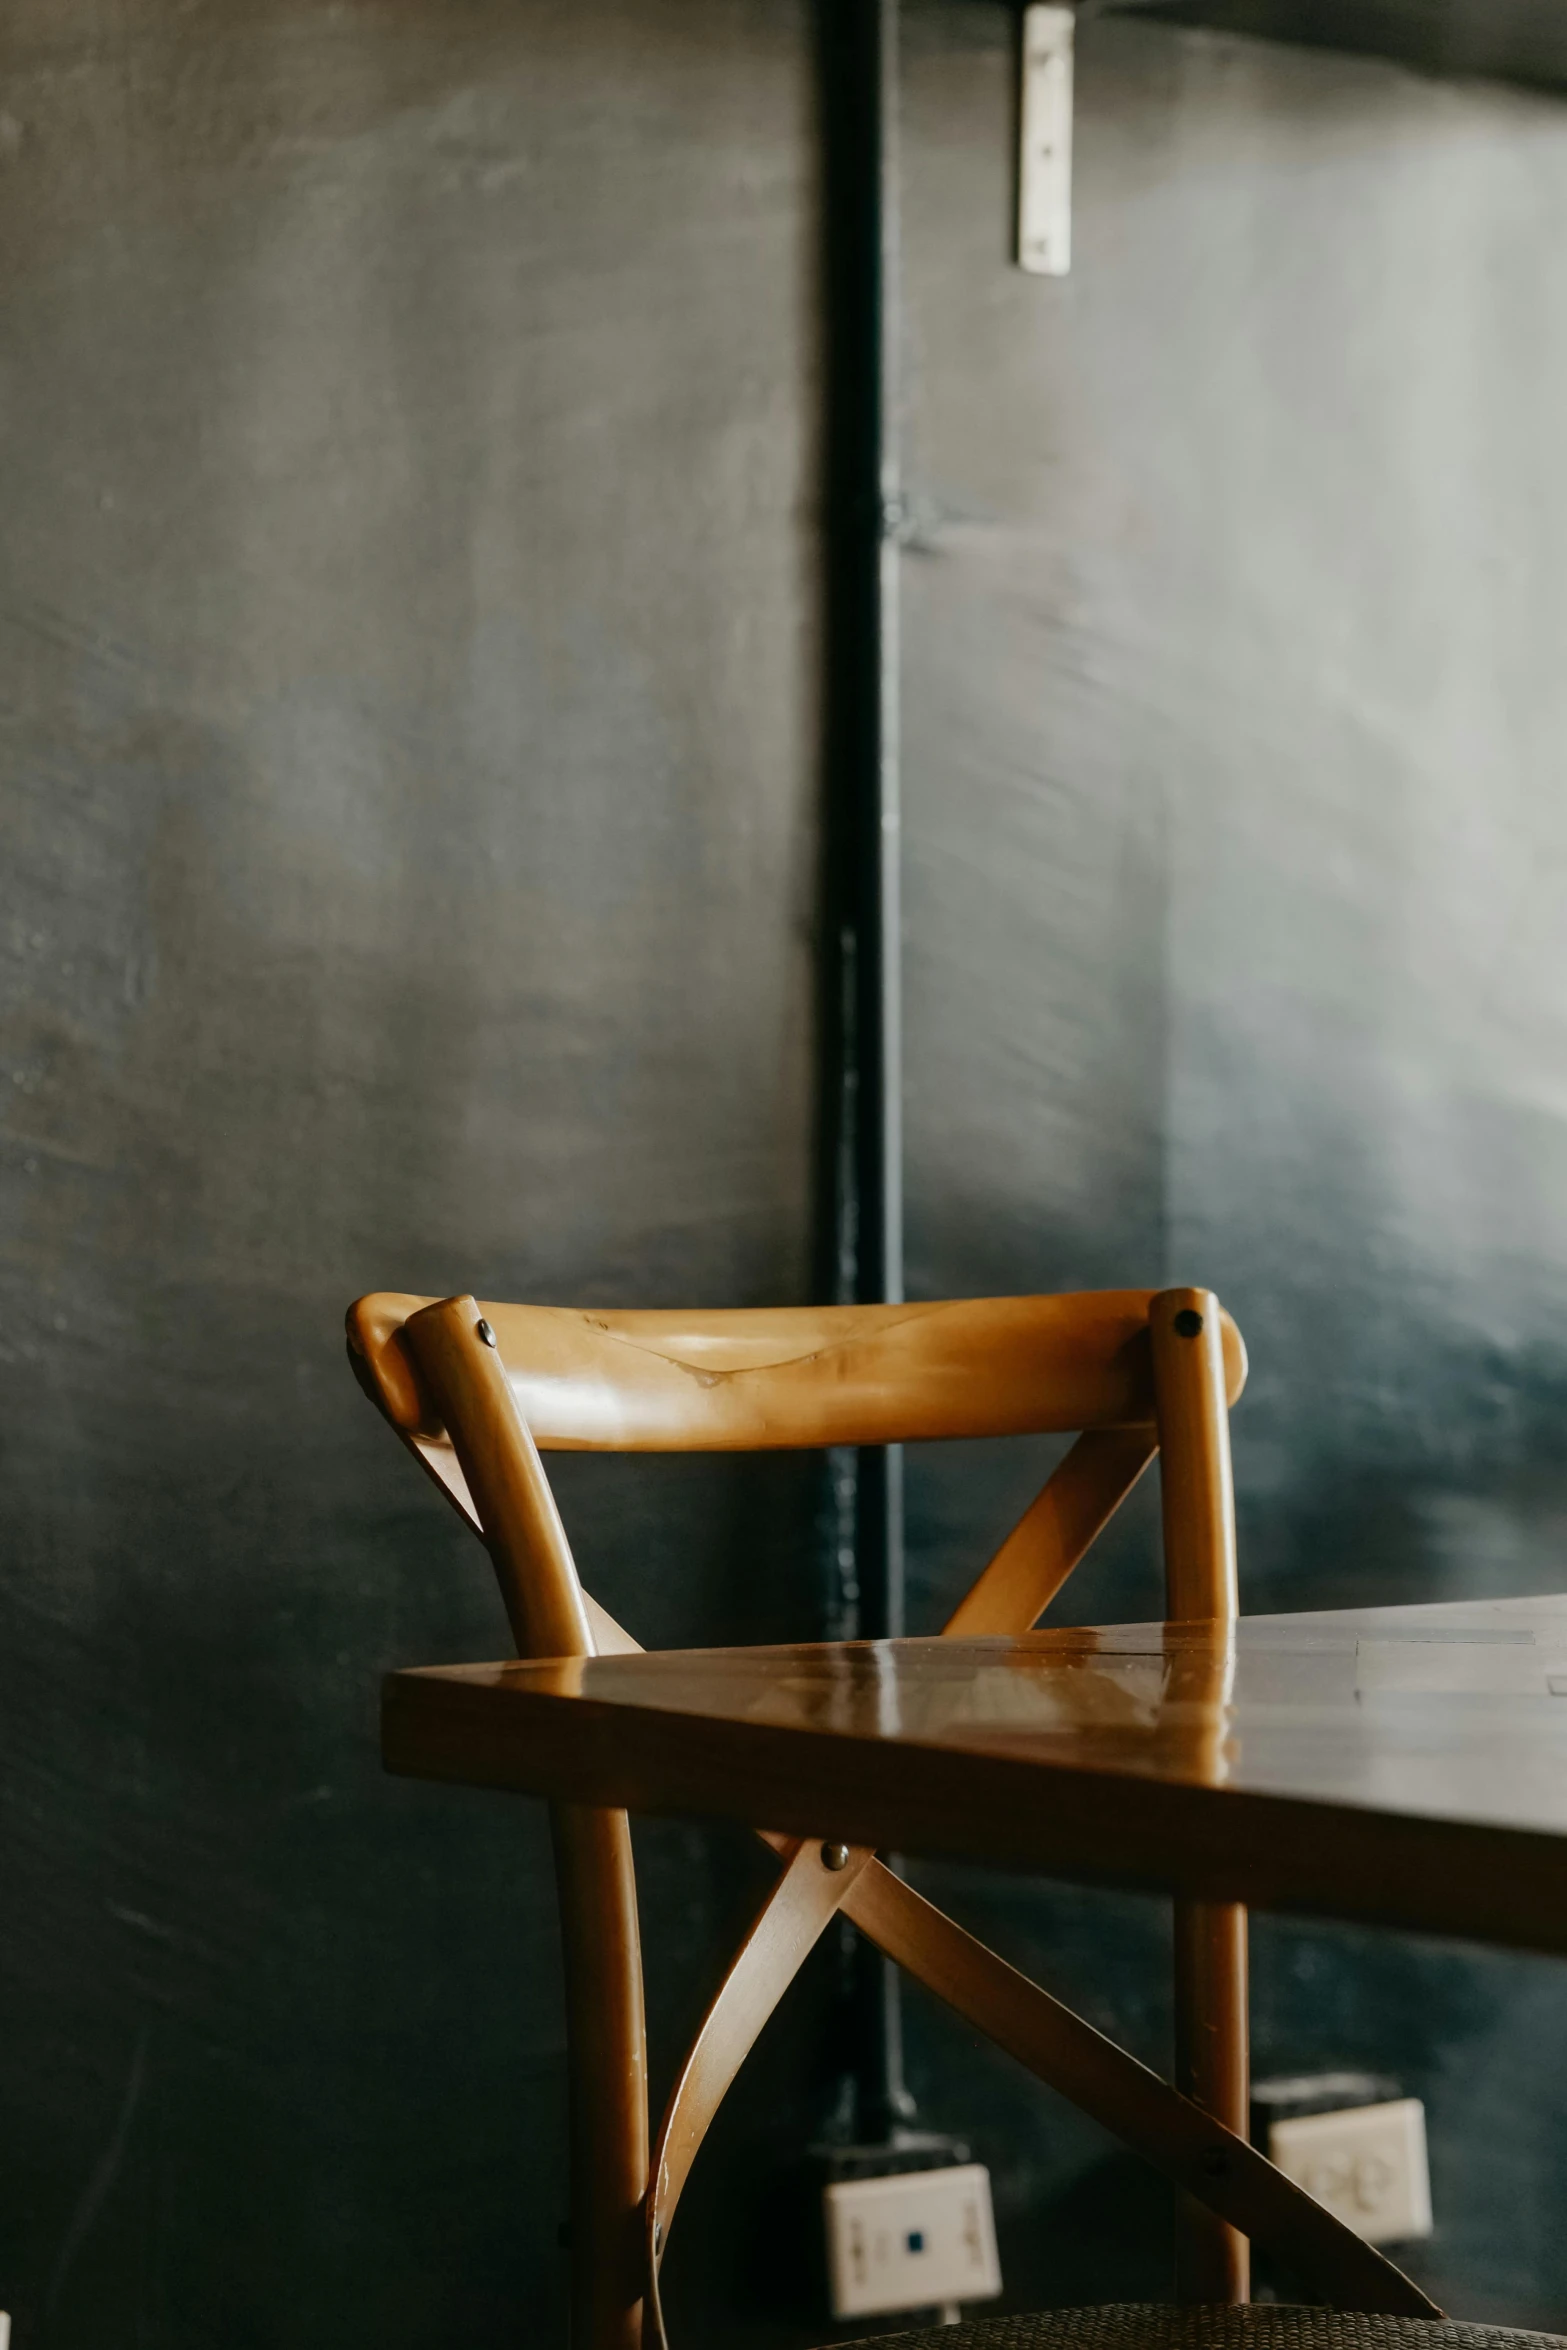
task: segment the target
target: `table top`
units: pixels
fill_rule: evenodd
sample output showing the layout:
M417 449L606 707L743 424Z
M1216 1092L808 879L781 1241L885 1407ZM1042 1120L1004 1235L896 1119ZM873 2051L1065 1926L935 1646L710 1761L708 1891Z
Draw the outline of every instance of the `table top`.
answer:
M1567 1596L1243 1618L1237 1625L1134 1625L1037 1631L1026 1636L644 1653L568 1661L426 1668L388 1677L382 1722L385 1761L401 1773L630 1809L725 1817L777 1830L1294 1911L1323 1913L1567 1954Z

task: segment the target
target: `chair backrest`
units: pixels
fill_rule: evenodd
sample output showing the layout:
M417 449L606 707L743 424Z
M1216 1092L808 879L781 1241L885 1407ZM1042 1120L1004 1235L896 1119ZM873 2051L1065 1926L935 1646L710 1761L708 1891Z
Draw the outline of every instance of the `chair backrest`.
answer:
M683 1312L585 1310L377 1293L358 1300L347 1316L350 1359L366 1392L491 1551L521 1655L563 1655L634 1645L581 1589L537 1450L692 1451L821 1447L1079 1430L1079 1442L944 1628L971 1634L1019 1629L1019 1603L1037 1587L1036 1617L1159 1447L1158 1424L1176 1414L1201 1445L1181 1444L1165 1465L1165 1527L1170 1614L1220 1614L1207 1589L1217 1545L1234 1583L1226 1410L1243 1388L1247 1360L1238 1329L1209 1292L1127 1290L881 1306Z
M949 1633L1020 1633L1032 1624L1162 1445L1167 1612L1171 1617L1232 1617L1237 1607L1227 1411L1244 1385L1247 1359L1238 1331L1209 1291L1123 1291L890 1306L695 1312L578 1310L380 1293L357 1301L348 1314L349 1357L365 1391L490 1550L521 1656L585 1656L638 1645L583 1592L538 1450L689 1451L823 1447L1078 1430L1077 1440L944 1627ZM669 2219L705 2124L766 2012L731 1972L667 2108L650 2181L640 1951L625 1815L553 1807L572 2071L573 2340L583 2350L636 2350L645 2280L657 2324L657 2265ZM781 1879L774 1915L784 1923L814 1866L805 1847Z
M589 1310L485 1303L474 1310L492 1330L516 1401L539 1449L626 1451L772 1449L1099 1429L1152 1423L1157 1415L1148 1319L1155 1291L1129 1290L897 1305L688 1312ZM401 1434L437 1443L448 1440L408 1352L408 1324L437 1300L382 1292L359 1300L347 1316L350 1342L381 1408ZM1225 1314L1221 1331L1229 1401L1239 1394L1247 1365L1239 1332Z

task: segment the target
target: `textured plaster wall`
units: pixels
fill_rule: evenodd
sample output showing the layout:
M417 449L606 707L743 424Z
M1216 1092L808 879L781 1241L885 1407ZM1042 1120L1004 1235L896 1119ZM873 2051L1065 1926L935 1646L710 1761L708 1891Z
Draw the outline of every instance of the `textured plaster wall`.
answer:
M908 435L915 536L906 561L911 1272L918 1293L1171 1278L1215 1285L1248 1334L1254 1373L1235 1425L1244 1605L1263 1609L1561 1588L1567 1515L1567 927L1567 446L1558 426L1567 379L1567 108L1554 98L1422 80L1395 67L1141 24L1096 21L1080 33L1075 272L1068 281L1027 280L1004 267L1011 34L999 8L919 10L907 74ZM1257 2063L1266 2070L1356 2063L1397 2074L1429 2101L1439 2239L1412 2262L1458 2310L1567 2327L1567 2248L1556 2208L1566 2155L1567 1972L1408 1941L1262 1924L1256 1934ZM993 2143L1015 2245L1045 2293L1118 2290L1113 2219L1121 2178L1078 2124L1023 2127L1004 2070L982 2065L1009 2109ZM989 1890L983 1898L1034 1964L1165 2051L1155 1908ZM1002 1454L919 1463L914 1487L930 1613L968 1555L982 1492L999 1529L1032 1475ZM1079 1616L1152 1613L1158 1601L1148 1506L1106 1569L1086 1567L1068 1600ZM970 2107L966 2051L934 2034L943 2118Z
M0 1582L0 2292L18 2348L546 2344L563 2339L562 2031L545 1836L533 1806L383 1781L373 1731L380 1670L502 1646L482 1559L376 1425L339 1362L340 1308L370 1285L657 1303L802 1296L808 1277L817 698L816 158L810 21L785 0L291 0L288 6L17 0L0 27L0 1431L5 1543ZM1254 1380L1236 1430L1248 1602L1281 1607L1558 1584L1567 1270L1563 800L1567 117L1553 102L1144 24L1092 24L1081 36L1076 275L1056 286L1009 271L1010 21L999 6L906 4L910 1277L915 1293L1193 1277L1219 1286L1252 1340ZM1420 2271L1460 2311L1567 2326L1567 2259L1558 2222L1567 1978L1552 1965L1260 1922L1259 2062L1386 2067L1429 2100L1440 2235ZM588 1581L648 1641L785 1637L818 1620L806 1467L560 1462L561 1494ZM1068 2301L1164 2288L1165 2199L1088 2129L915 2000L910 2059L929 2122L968 2133L995 2173L1011 2299ZM794 2348L818 2340L797 2163L825 2108L823 1967L769 2032L697 2173L669 2266L677 2340ZM1158 1908L939 1872L966 1915L1158 2062L1168 2029ZM641 1840L659 2077L765 1872L740 1838L662 1827ZM914 1615L928 1625L1045 1466L1027 1446L913 1459ZM1068 1598L1079 1616L1147 1611L1157 1589L1146 1503Z
M385 1782L375 1754L377 1676L391 1665L505 1648L486 1563L365 1407L341 1359L342 1308L370 1286L563 1298L770 1300L806 1282L815 834L814 159L807 27L782 0L475 0L94 5L15 0L0 26L0 761L0 1366L3 1370L0 2293L22 2345L487 2344L562 2338L563 2033L546 1833L537 1810ZM648 1640L809 1630L815 1605L797 1474L692 1463L564 1480L585 1574ZM649 1840L655 2024L666 2063L758 1866L675 1829ZM735 2134L690 2222L718 2306L740 2296L749 2240L723 2200L791 2123L793 2076Z

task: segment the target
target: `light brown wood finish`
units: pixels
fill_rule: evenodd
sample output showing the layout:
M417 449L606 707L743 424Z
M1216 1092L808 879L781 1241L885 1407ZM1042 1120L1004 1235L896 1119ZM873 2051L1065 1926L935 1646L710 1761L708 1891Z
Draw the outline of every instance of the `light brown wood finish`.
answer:
M943 1627L945 1636L975 1636L990 1632L1010 1634L1031 1628L1156 1455L1159 1442L1153 1428L1136 1427L1087 1432L1079 1438Z
M764 1904L740 1957L761 1949L764 1972L736 1961L709 2010L671 2099L653 2161L649 2272L658 2341L663 2340L656 2279L675 2205L706 2127L766 2017L838 1905L885 1954L990 2036L1048 2087L1064 2095L1192 2197L1250 2236L1288 2256L1330 2303L1429 2319L1442 2313L1399 2269L1340 2224L1251 2147L1009 1965L860 1848L848 1852L842 1872L817 1870L823 1847L767 1833L763 1839L791 1865ZM665 2182L665 2146L677 2149Z
M700 1312L598 1311L481 1302L478 1311L492 1326L521 1413L538 1448L618 1451L783 1449L1150 1425L1155 1417L1148 1333L1149 1289L1059 1297L981 1299L878 1307L834 1307ZM448 1432L421 1385L403 1338L411 1318L437 1300L383 1292L358 1301L348 1314L350 1344L377 1405L400 1432L442 1444ZM1225 1316L1221 1334L1231 1403L1244 1385L1247 1358L1239 1333Z
M495 1554L520 1645L558 1636L563 1654L630 1653L636 1644L581 1591L519 1404L547 1445L663 1447L821 1443L1090 1424L957 1612L948 1631L1023 1629L1035 1619L1154 1455L1157 1396L1147 1291L1086 1298L965 1301L950 1306L747 1314L606 1316L399 1298L363 1300L349 1318L356 1371L404 1440ZM1393 2268L1299 2196L1266 2162L931 1908L860 1850L841 1872L824 1868L816 1839L794 1852L721 1987L676 2084L659 2138L645 2214L653 2323L661 2340L656 2273L675 2206L706 2125L777 1997L840 1902L872 1938L1033 2068L1114 2127L1169 2175L1242 2224L1286 2240L1322 2287L1372 2307L1430 2314L1433 2307ZM616 2274L630 2164L616 2177L602 2150L578 2175L579 2195L613 2207L592 2234ZM1245 1375L1240 1339L1212 1301L1210 1344L1199 1352L1222 1413ZM619 2345L628 2295L620 2284L607 2295L578 2292L578 2339ZM581 2031L608 2006L611 2041L620 2048L630 2027L625 1972L580 1993ZM554 1634L514 1588L538 1575L558 1611ZM569 1950L587 1927L562 1912ZM479 1352L481 1318L501 1343ZM627 1895L613 1905L624 1942Z
M1325 2299L1353 2308L1430 2319L1440 2309L1386 2258L1351 2232L1253 2148L992 1952L870 1855L869 1848L835 1848L846 1855L838 1869L823 1866L829 1847L768 1836L787 1865L714 1998L673 2091L654 2152L647 2220L650 2293L656 2343L666 2344L657 2280L673 2213L706 2129L762 2024L839 1906L882 1951L1036 2076L1120 2139L1202 2208L1212 2206L1235 2229L1287 2256Z
M1567 1957L1567 1696L1567 1596L1240 1619L1236 1627L1150 1624L1035 1631L1021 1637L669 1652L565 1662L428 1667L389 1676L383 1693L383 1754L391 1768L425 1777L751 1824L1071 1879L1380 1925ZM1215 1711L1185 1694L1181 1665L1207 1651L1209 1686L1229 1691Z
M1249 2115L1248 1915L1242 1905L1176 1899L1174 1921L1175 2076L1177 2088L1232 2129L1245 2131ZM1210 1641L1178 1649L1168 1666L1169 1699L1193 1721L1194 1765L1206 1781L1221 1786L1225 1780L1236 1649L1229 1632L1235 1617L1221 1614L1205 1623L1217 1636ZM1180 2299L1201 2305L1248 2298L1249 2253L1245 2238L1187 2196L1177 2217L1177 2292ZM1212 1597L1222 1605L1229 1595L1222 1548L1215 1546Z
M747 1933L705 2015L675 2083L654 2148L646 2207L647 2269L656 2339L662 2347L665 2336L657 2282L670 2223L706 2130L765 2021L874 1855L870 1851L806 1841L781 1846L784 1870Z
M891 1872L874 1863L843 1904L848 1915L879 1947L1051 2088L1064 2095L1193 2199L1222 2213L1236 2230L1288 2257L1328 2301L1349 2308L1430 2319L1442 2313L1412 2281L1276 2169L1246 2139L1206 2116L1198 2107L968 1934Z
M641 2350L645 2280L642 2229L649 2165L645 2018L634 1870L627 1816L622 1809L553 1804L550 1812L562 1936L568 2042L571 2209L572 2340L596 2350Z
M422 1392L441 1415L495 1568L520 1655L537 1657L589 1655L593 1648L583 1596L559 1513L530 1432L521 1415L488 1324L470 1296L423 1306L404 1326L403 1341L418 1372Z
M641 2229L648 2173L648 2109L641 1953L629 1824L624 1810L555 1803L551 1823L564 1957L569 2056L573 2336L596 2350L641 2350L644 2293ZM595 1653L588 1608L548 1481L500 1359L492 1328L469 1296L422 1306L403 1327L403 1341L426 1403L449 1433L458 1473L438 1457L429 1464L447 1494L480 1530L494 1565L518 1650L523 1656L586 1657Z
M1177 1900L1174 1917L1175 2080L1182 2093L1233 2130L1244 2128L1249 2092L1248 1921L1243 1906ZM1176 2297L1181 2302L1200 2306L1244 2303L1250 2299L1250 2249L1246 2236L1188 2191L1177 2208Z
M1441 2311L1384 2256L1363 2243L1251 2147L1013 1968L860 1848L849 1850L841 1870L820 1870L824 1847L765 1832L763 1839L791 1866L770 1894L706 2016L673 2092L652 2160L648 2272L656 2342L664 2342L657 2278L673 2212L703 2135L762 2024L838 1905L890 1957L1031 2071L1234 2228L1286 2255L1330 2303L1430 2319ZM628 1634L613 1626L620 1654L637 1652Z
M1218 1300L1208 1291L1189 1289L1164 1292L1150 1306L1149 1321L1160 1436L1167 1619L1231 1622L1240 1614L1226 1381ZM1177 1900L1174 1924L1174 1999L1176 2082L1181 2091L1234 2132L1245 2134L1249 2102L1248 1924L1242 1908ZM1249 2297L1249 2249L1245 2236L1187 2195L1179 2208L1177 2238L1177 2295L1193 2304L1244 2303Z

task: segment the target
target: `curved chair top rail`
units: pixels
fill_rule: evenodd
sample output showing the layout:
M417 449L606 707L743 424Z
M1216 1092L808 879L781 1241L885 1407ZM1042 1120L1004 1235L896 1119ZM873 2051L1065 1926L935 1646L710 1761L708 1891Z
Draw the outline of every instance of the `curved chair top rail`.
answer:
M1156 1418L1148 1320L1153 1290L1118 1291L890 1305L696 1311L619 1311L489 1303L474 1307L491 1327L520 1410L541 1449L625 1451L763 1450L1144 1426ZM403 1435L439 1442L445 1432L425 1400L400 1333L409 1318L437 1300L379 1292L358 1300L347 1316L350 1349L368 1392ZM1232 1405L1244 1385L1247 1355L1228 1314L1222 1319L1226 1383Z

